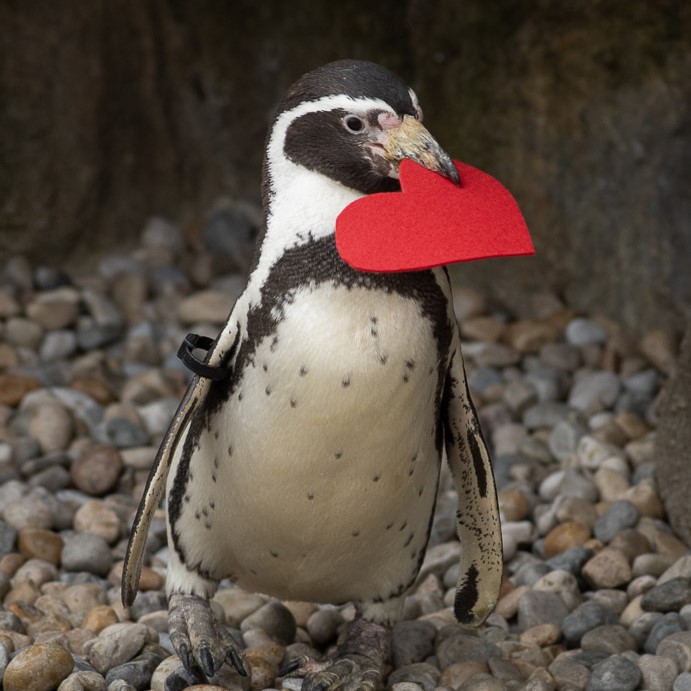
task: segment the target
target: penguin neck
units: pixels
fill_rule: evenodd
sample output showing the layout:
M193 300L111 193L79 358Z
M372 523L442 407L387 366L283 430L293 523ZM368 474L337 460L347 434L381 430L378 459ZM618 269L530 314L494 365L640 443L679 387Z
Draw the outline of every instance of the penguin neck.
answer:
M268 182L264 200L264 232L252 279L261 284L277 260L289 249L334 234L337 217L346 206L364 195L329 178L324 175L293 163L286 156L268 157L265 169L265 175Z

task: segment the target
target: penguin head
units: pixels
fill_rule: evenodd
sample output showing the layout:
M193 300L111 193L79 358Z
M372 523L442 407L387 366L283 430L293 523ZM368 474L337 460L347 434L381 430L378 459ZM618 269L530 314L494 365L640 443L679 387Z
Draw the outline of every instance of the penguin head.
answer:
M451 160L422 124L422 112L415 92L390 70L371 62L354 60L340 60L323 66L304 75L294 83L279 106L267 146L267 167L271 176L283 160L321 175L361 194L399 190L398 173L400 161L407 157L459 183L458 173Z

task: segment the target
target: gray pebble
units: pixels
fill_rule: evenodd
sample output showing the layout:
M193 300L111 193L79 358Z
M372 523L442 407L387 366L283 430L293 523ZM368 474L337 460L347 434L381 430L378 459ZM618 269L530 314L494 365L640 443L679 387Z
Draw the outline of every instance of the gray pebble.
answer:
M184 236L180 228L169 220L160 216L153 216L148 219L142 232L141 238L142 244L146 247L169 249L177 255L184 250L185 246Z
M679 614L675 612L669 612L653 625L645 641L644 647L645 653L654 654L657 650L658 646L662 640L673 634L685 630L685 625Z
M389 678L389 685L393 686L398 683L408 682L417 684L425 691L434 691L440 676L440 671L432 665L427 663L416 663L399 668L392 672Z
M92 534L84 533L74 535L65 540L62 555L62 566L67 571L86 571L101 576L107 576L113 564L113 559L109 545L102 537Z
M652 588L645 593L641 601L641 607L647 611L670 612L676 612L686 605L691 604L691 579L683 577L676 577Z
M523 415L522 422L525 427L530 430L545 428L553 428L567 417L569 413L569 407L565 404L548 401L534 405L527 409Z
M130 684L125 680L121 679L117 679L110 683L107 687L107 691L139 691Z
M551 571L550 567L542 561L535 561L521 565L513 575L512 580L516 586L526 585L531 586L541 578Z
M295 620L291 612L280 602L273 600L261 607L248 617L241 624L241 631L245 631L253 628L261 628L275 640L283 645L287 645L293 642L296 631L296 625Z
M75 671L62 681L57 691L107 691L107 685L105 679L98 673L94 671Z
M14 551L17 537L17 530L6 522L0 520L0 556L1 556Z
M164 592L151 590L153 591L140 591L130 609L130 613L133 620L138 620L144 615L159 611L163 609L167 611L167 598Z
M343 624L344 620L342 614L337 609L325 608L320 608L311 614L307 621L306 625L307 631L313 643L319 647L324 647L336 638L339 628Z
M587 632L597 627L609 624L618 624L618 618L616 614L599 603L588 601L578 606L574 611L570 613L560 622L563 635L569 647L578 647L583 636Z
M589 414L611 408L617 401L621 388L621 383L618 376L610 372L596 371L580 377L571 390L568 399L568 403L571 407Z
M106 683L109 685L117 679L124 680L139 691L145 691L149 689L152 675L155 670L165 657L151 652L144 652L134 659L116 667L111 668L106 675Z
M470 390L484 397L488 391L504 385L504 380L500 373L497 369L490 367L475 367L468 375L467 382Z
M94 437L97 442L104 444L108 444L120 449L145 446L149 444L150 440L149 433L128 419L123 417L114 417L103 421L94 432Z
M619 654L629 650L635 650L637 645L635 637L623 626L617 624L600 626L585 633L582 638L580 643L582 650L592 650L606 653L610 655Z
M657 371L653 369L648 369L630 376L623 380L624 387L630 392L634 394L638 394L651 397L655 395L657 391L659 383L659 375Z
M568 371L574 371L581 365L581 356L580 349L574 345L567 343L548 343L541 348L540 355L540 359L548 366L559 370Z
M549 567L554 570L563 570L568 572L575 576L579 575L582 567L586 562L594 556L593 550L589 548L581 546L577 546L571 548L560 554L550 559L546 562Z
M607 334L605 330L595 322L586 318L579 317L571 320L567 325L565 331L565 335L568 343L575 346L580 346L606 343L607 338Z
M518 624L519 630L523 631L536 625L549 623L560 626L564 618L569 614L569 610L560 596L553 592L545 591L527 591L518 603Z
M605 660L594 667L589 681L586 687L586 691L635 691L638 687L641 677L641 672L635 663L622 656L616 655Z
M635 506L630 502L625 500L620 500L612 503L607 510L596 522L594 528L594 534L597 539L606 544L610 542L617 534L626 529L634 527L637 523L639 518L639 513Z
M576 450L580 439L588 432L586 427L578 423L568 420L562 420L551 431L548 442L550 451L555 458L560 461L565 461L569 460Z
M686 672L681 673L674 682L672 689L672 691L691 691L691 672Z
M629 627L630 633L635 636L639 643L639 646L644 643L654 626L663 619L664 615L658 612L643 612Z
M76 334L72 331L64 329L47 332L41 344L39 355L42 361L46 362L55 360L68 358L75 353L78 345Z
M395 626L392 633L391 654L395 668L401 667L423 661L434 653L434 646L436 635L436 628L428 622L420 621L402 621Z
M670 658L647 654L640 656L637 662L642 675L642 688L652 691L666 691L672 687L677 674L676 663Z

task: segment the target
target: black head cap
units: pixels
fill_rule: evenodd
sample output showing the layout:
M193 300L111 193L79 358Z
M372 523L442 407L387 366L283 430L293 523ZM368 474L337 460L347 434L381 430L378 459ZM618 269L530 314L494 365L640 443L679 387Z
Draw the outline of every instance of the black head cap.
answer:
M415 109L407 84L391 71L377 64L367 61L345 59L329 63L305 74L291 86L280 106L277 115L291 109L304 102L316 100L328 96L343 94L355 98L372 98L385 100L397 113L415 115Z

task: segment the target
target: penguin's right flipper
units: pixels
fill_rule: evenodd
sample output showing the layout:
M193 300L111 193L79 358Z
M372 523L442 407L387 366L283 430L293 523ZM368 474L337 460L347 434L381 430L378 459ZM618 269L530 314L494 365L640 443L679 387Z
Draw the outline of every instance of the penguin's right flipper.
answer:
M177 410L161 444L151 469L133 524L127 547L123 568L121 587L121 599L124 607L132 606L137 593L145 546L150 524L163 496L174 451L191 415L199 401L203 399L210 384L207 380L195 377L190 384Z
M121 599L125 607L131 606L137 594L138 586L149 527L163 496L174 453L195 410L205 400L213 379L198 373L192 380L176 412L164 437L152 466L133 524L124 561L121 586ZM224 364L231 361L239 339L240 329L231 312L229 320L215 343L209 350L204 365L208 370L219 370ZM188 336L180 349L190 344Z

